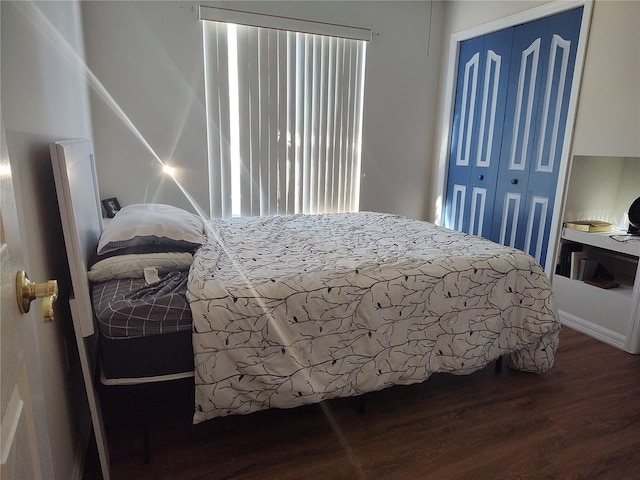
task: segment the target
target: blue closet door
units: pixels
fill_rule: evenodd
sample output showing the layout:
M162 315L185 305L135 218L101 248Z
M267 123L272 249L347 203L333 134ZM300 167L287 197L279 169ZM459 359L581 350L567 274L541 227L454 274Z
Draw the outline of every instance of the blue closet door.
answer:
M454 229L481 236L488 236L491 230L494 199L506 100L513 29L508 29L496 33L462 42L460 46L455 101L445 207L445 226Z
M443 225L450 228L482 236L529 253L543 265L546 260L558 176L582 14L582 7L480 37L461 42L460 47Z
M520 249L531 255L544 265L546 259L562 149L565 134L569 99L570 95L582 14L582 7L519 26L514 28L513 48L505 122L501 152L492 230L489 238L499 243Z

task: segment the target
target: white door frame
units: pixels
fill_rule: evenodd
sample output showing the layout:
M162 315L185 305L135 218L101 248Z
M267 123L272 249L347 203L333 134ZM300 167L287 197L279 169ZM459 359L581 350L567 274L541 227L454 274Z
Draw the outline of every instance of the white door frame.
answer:
M566 130L560 161L560 166L546 261L544 268L547 275L551 277L555 263L557 245L559 240L561 215L564 204L567 178L571 157L571 152L577 106L593 5L593 0L573 0L569 1L555 1L458 32L453 33L450 38L444 97L445 101L440 127L439 138L444 139L436 156L437 166L435 214L435 223L441 225L443 221L442 214L446 191L449 155L455 96L455 87L460 43L469 39L566 11L580 6L584 7L568 110Z

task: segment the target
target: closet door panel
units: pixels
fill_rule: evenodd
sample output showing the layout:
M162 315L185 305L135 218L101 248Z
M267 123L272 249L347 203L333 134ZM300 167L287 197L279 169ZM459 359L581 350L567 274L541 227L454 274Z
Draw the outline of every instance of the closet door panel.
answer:
M475 112L478 88L480 59L484 45L484 38L467 40L460 45L452 132L452 136L447 183L447 192L445 206L445 226L456 230L468 232L469 226L470 195L467 195L471 179L470 158L473 154L472 150L477 136L477 128L474 128Z
M479 194L471 198L483 199L483 203L475 202L478 208L474 210L472 202L471 210L472 214L468 233L486 237L490 235L493 216L500 157L500 151L504 126L513 35L513 29L508 29L485 36L482 84L482 94L479 98L479 115L478 138L475 160L471 166L471 188Z
M543 53L544 59L540 73L540 87L537 106L538 116L534 133L535 147L529 164L528 197L527 224L532 224L531 232L525 231L523 250L544 264L546 259L559 173L561 164L562 150L565 138L568 110L582 16L582 7L544 19ZM536 236L536 230L542 233Z
M546 259L563 144L565 133L569 100L582 12L581 8L516 27L514 32L512 66L510 73L509 89L496 197L496 208L501 213L495 213L490 239L526 251L544 265ZM510 212L499 205L516 196L521 199L515 237L512 231L505 233L505 225L515 225L514 219L495 218Z
M462 42L460 49L450 156L445 211L445 226L476 235L487 236L490 232L504 118L512 36L512 28L492 34Z
M520 249L524 248L525 237L524 228L530 164L535 145L534 136L538 115L541 65L544 61L543 54L543 41L544 31L541 27L541 20L514 27L514 34L511 67L509 77L506 112L501 148L500 163L496 192L496 209L490 238L499 243ZM517 212L513 210L517 202Z

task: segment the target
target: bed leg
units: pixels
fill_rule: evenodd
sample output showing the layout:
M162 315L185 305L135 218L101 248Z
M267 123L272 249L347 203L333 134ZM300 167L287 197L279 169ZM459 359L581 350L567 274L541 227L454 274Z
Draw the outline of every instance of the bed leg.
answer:
M494 370L495 370L495 373L501 373L502 369L502 356L501 356L496 359Z

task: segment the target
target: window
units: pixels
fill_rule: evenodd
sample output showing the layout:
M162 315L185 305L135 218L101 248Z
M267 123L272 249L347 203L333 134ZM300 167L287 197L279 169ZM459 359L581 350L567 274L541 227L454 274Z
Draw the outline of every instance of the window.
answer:
M358 210L364 77L368 30L253 14L201 6L200 15L203 21L209 153L211 217L220 217L304 213L346 212Z

